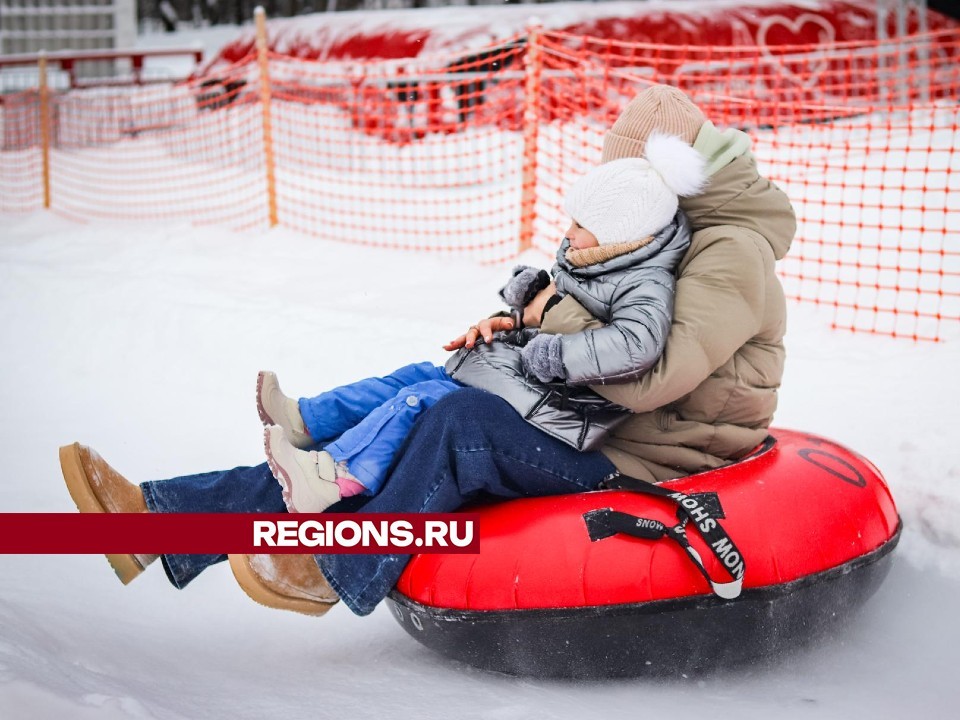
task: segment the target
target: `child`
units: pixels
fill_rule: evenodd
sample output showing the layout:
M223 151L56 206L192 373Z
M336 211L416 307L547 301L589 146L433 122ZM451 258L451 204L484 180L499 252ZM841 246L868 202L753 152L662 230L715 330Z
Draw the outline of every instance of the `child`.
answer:
M674 273L690 242L690 227L678 207L678 196L696 195L705 181L703 157L679 138L653 134L646 143L645 157L616 160L593 169L572 185L563 205L573 221L559 249L552 273L556 294L545 306L545 314L559 297L571 295L605 326L569 335L547 335L528 328L498 335L497 342L458 351L442 369L429 363L409 365L381 378L369 378L298 402L282 394L274 374L262 371L258 379L258 410L265 425L265 448L270 468L283 488L283 498L290 512L321 512L339 499L361 493L375 494L384 482L394 456L420 412L462 385L482 388L500 396L538 428L584 451L596 448L608 431L629 413L580 385L629 382L646 373L658 360L672 320ZM520 266L499 293L519 319L525 306L552 283L546 271ZM337 438L319 451L306 451L313 445Z

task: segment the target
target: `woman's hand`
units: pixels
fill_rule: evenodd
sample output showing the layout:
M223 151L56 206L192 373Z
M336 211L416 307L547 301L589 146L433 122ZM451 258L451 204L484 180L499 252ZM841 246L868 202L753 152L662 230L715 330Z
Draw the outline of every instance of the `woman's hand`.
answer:
M524 327L540 327L545 306L548 300L556 294L556 287L553 281L548 286L538 292L530 302L524 309L522 319Z
M514 329L514 321L509 317L492 317L483 319L469 328L467 332L443 346L445 350L450 351L466 347L472 349L480 336L487 343L492 342L493 334L500 331L506 331Z

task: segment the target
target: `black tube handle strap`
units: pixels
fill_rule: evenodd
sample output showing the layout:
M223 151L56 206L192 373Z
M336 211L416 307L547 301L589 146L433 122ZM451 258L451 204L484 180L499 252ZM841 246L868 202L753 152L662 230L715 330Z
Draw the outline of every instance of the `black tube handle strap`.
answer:
M714 593L720 598L730 600L739 597L746 569L744 557L719 522L725 516L716 493L687 494L671 490L617 473L604 481L603 486L610 489L622 489L644 493L667 499L677 505L679 524L670 528L660 521L633 516L610 508L594 510L583 515L591 541L596 541L621 533L644 539L656 540L667 537L680 545L710 585ZM705 566L701 555L690 543L685 532L688 521L692 523L732 580L724 582L712 578Z

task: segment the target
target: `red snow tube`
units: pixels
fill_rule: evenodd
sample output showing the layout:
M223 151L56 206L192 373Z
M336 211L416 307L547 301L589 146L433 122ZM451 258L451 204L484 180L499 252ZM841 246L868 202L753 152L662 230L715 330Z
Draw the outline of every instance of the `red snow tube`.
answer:
M588 678L698 672L755 662L815 638L873 594L885 575L902 526L894 503L880 472L866 459L831 441L805 433L776 429L760 449L734 465L653 486L661 495L622 489L510 501L478 508L481 552L477 555L418 555L412 559L390 597L396 619L415 639L446 656L486 669L521 675Z

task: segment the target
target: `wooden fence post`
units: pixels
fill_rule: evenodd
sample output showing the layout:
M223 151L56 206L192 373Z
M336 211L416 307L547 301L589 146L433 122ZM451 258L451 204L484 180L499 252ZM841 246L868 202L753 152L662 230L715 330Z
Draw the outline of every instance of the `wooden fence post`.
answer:
M538 133L540 120L539 103L542 66L540 43L541 25L531 23L528 27L528 39L524 62L524 107L522 119L523 129L523 142L520 231L519 236L519 251L523 252L533 246L534 224L536 214Z
M39 112L42 166L43 206L46 210L51 207L50 156L50 119L49 92L47 68L47 57L45 52L41 51L39 55L38 69L39 75Z
M278 224L278 216L276 190L275 161L273 150L271 109L271 95L268 56L268 42L266 24L266 16L263 7L259 6L255 9L256 37L256 43L260 80L260 97L262 109L262 122L264 155L268 205L269 224L272 228Z

